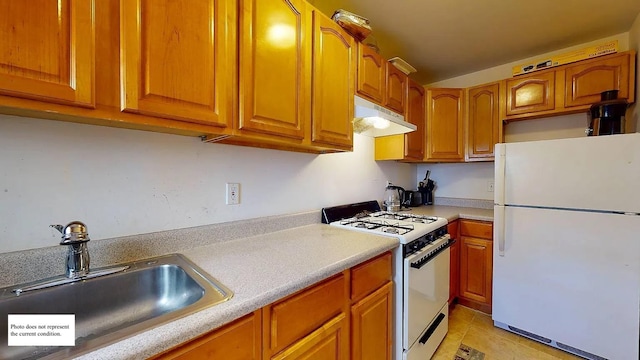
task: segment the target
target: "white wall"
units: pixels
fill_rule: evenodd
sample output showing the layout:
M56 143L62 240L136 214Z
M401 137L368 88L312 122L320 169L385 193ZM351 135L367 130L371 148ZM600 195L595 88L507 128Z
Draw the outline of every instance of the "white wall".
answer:
M414 187L415 166L393 162L374 162L372 138L355 135L353 153L315 155L227 145L203 143L197 138L0 115L0 252L5 252L56 245L60 237L48 224L63 224L78 219L88 225L92 240L196 226L242 219L315 210L328 206L373 199L382 200L387 179L403 187ZM225 205L225 182L241 183L241 204Z
M478 163L450 163L428 164L421 164L417 166L417 181L422 181L425 177L427 170L431 170L430 179L434 180L436 184L434 192L434 197L445 197L474 199L493 200L493 193L487 191L488 183L494 181L494 162L480 162Z

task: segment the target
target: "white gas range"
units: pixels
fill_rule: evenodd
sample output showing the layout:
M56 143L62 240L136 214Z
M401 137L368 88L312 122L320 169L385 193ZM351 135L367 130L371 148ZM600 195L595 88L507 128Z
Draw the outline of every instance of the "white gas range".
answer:
M381 211L377 201L362 202L322 209L323 222L330 225L352 230L399 238L401 245L394 253L394 302L395 314L394 358L398 360L421 360L430 358L448 331L449 266L450 262L449 246L453 243L447 233L447 219L420 215L404 211L394 213Z

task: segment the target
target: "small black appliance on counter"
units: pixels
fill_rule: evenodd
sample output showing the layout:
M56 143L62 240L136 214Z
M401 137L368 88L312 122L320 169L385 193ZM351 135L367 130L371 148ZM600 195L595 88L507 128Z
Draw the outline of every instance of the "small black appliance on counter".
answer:
M419 184L418 190L421 194L422 200L422 204L427 205L432 205L434 200L433 191L435 187L435 182L429 178L430 174L430 170L428 170L426 174L425 179L421 182Z

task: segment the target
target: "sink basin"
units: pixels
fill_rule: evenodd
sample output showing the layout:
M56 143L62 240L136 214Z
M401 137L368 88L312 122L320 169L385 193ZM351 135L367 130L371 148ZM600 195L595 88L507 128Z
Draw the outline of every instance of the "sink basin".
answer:
M0 289L0 328L4 329L0 344L0 359L50 359L67 358L81 354L112 343L140 332L225 301L232 297L232 292L180 254L173 254L125 264L128 268L119 272L94 278L22 292L14 290L30 288L28 286L18 285ZM7 345L8 314L75 314L76 345L72 347L11 347ZM58 278L45 282L51 283L61 278Z

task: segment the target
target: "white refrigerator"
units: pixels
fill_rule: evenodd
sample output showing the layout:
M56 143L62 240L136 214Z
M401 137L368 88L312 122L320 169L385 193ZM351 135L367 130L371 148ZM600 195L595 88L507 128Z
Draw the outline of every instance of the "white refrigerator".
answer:
M495 178L493 297L492 317L496 326L591 359L639 359L640 325L640 133L504 144L496 145Z

